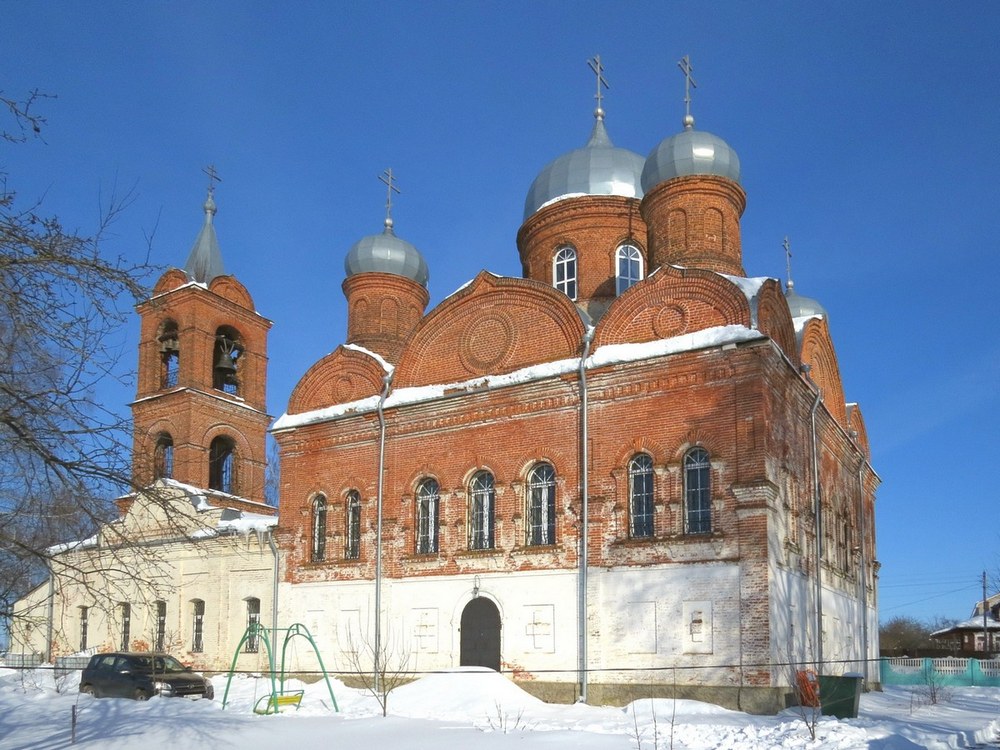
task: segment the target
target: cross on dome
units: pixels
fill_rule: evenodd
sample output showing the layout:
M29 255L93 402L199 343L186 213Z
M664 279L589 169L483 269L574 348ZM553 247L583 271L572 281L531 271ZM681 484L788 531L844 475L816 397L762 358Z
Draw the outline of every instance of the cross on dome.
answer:
M605 89L609 89L609 85L603 74L604 67L601 62L600 55L595 55L594 58L588 60L587 64L594 73L596 77L596 91L595 98L597 101L597 107L595 111L595 117L598 119L603 119L604 111L602 107L603 98L602 85Z
M685 129L692 129L694 124L694 120L690 113L691 97L690 89L698 87L692 76L693 70L689 55L685 55L678 63L678 66L684 74L685 78L685 110L684 125Z
M388 168L378 177L380 181L384 183L387 187L385 228L391 229L393 225L393 221L391 217L392 197L393 192L400 194L400 190L395 184L395 178L391 168Z

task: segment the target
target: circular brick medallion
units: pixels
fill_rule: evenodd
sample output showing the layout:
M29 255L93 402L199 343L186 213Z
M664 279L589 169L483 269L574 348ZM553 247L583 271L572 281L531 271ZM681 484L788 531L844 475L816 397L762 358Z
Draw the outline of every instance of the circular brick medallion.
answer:
M481 374L494 370L508 360L514 348L515 340L514 328L507 316L497 313L493 313L475 319L466 329L459 342L459 355L463 364L470 373Z
M656 335L661 338L667 338L683 334L687 331L688 323L688 312L684 306L674 303L664 305L654 313L653 322L653 328Z

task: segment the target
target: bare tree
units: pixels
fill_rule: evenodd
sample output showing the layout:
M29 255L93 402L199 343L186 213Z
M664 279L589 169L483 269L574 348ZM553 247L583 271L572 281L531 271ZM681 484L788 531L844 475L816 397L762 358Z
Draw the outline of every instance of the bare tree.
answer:
M369 692L377 701L382 711L383 717L387 715L388 697L392 690L413 680L414 676L410 670L410 653L395 642L390 632L381 641L377 652L372 642L349 629L344 657L353 668L363 688Z
M134 304L147 295L143 282L149 271L144 265L102 256L102 235L130 202L130 195L111 195L102 205L96 229L88 235L66 229L56 216L44 216L39 201L22 205L4 173L0 171L0 609L0 614L11 618L13 603L42 578L53 557L52 544L92 534L98 524L114 516L112 499L130 486L130 422L98 400L98 384L109 378L121 378L119 334ZM0 124L0 140L15 144L39 135L45 121L34 108L45 96L34 91L22 100L5 97L0 90L0 102L8 120Z

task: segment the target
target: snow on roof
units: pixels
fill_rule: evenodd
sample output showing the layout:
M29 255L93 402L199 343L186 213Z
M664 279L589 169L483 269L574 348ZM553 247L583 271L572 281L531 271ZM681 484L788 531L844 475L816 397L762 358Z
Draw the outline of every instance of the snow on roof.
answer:
M764 283L771 279L768 277L744 277L720 273L719 274L741 289L749 301L753 300L759 292Z
M76 549L88 548L97 546L98 540L98 535L97 534L82 540L77 540L50 546L46 548L46 552L51 555L58 554Z
M970 630L982 632L984 625L984 618L980 615L958 623L949 627L930 633L931 637L949 634L961 631ZM987 630L991 631L1000 630L1000 621L992 617L988 616L985 621Z
M369 356L378 362L386 373L392 373L394 370L394 366L387 361L380 355L375 352L361 346L354 344L344 344L342 348L353 350Z
M651 358L686 351L763 338L760 332L738 325L729 325L711 328L670 338L639 344L621 344L600 346L587 360L586 367L591 368ZM488 390L541 380L577 371L580 363L579 358L570 358L526 367L507 374L483 376L463 381L392 390L385 403L386 408L431 401L458 393ZM371 396L356 401L335 405L298 414L282 414L271 427L272 432L336 419L346 415L370 412L378 408L379 396Z

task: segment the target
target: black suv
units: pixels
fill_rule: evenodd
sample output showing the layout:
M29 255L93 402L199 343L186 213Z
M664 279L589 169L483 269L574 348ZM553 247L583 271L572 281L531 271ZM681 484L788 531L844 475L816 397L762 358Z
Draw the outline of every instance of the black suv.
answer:
M136 652L117 652L94 655L83 671L79 688L80 692L99 697L121 697L139 700L146 700L154 695L213 699L215 692L210 681L186 667L173 657L162 653Z

